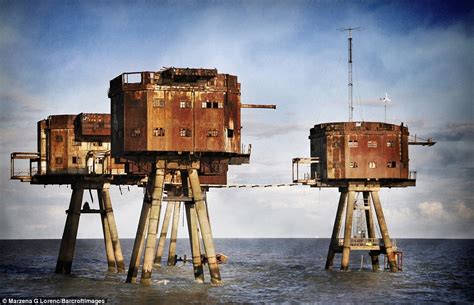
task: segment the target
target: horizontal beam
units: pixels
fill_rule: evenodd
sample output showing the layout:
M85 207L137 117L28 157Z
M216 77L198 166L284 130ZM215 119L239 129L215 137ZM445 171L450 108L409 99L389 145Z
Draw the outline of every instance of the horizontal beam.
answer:
M241 108L250 108L267 109L276 109L276 105L272 104L241 104Z

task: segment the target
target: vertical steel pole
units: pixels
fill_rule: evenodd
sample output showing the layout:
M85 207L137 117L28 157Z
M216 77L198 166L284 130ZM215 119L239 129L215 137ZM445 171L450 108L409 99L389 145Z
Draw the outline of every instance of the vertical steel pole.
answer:
M348 193L347 190L342 190L341 188L340 193L340 197L338 206L335 219L333 230L331 237L326 263L325 270L332 270L333 262L338 244L338 239L342 222L342 216L346 202L347 197Z
M140 264L142 251L145 240L145 232L147 228L148 224L151 202L150 190L154 185L154 177L150 177L147 185L145 188L145 192L141 212L138 225L137 230L130 261L130 264L126 281L128 283L135 283L138 273L138 269Z
M387 256L390 266L390 270L395 273L398 269L396 260L388 230L385 220L380 200L379 196L378 191L372 191L371 193L375 211L379 225Z
M154 175L155 173L154 186L152 196L152 203L150 213L144 258L140 283L144 285L151 285L151 277L155 253L156 239L158 224L160 216L165 174L165 161L158 161L154 166Z
M165 214L159 239L155 259L154 261L155 265L161 265L161 260L163 253L167 234L173 208L173 203L168 201Z
M202 260L201 256L199 235L198 228L196 211L194 202L192 203L185 203L187 224L189 236L192 255L193 266L195 281L199 283L204 283L204 276Z
M102 198L100 189L97 189L97 193L98 197L101 220L105 246L108 269L109 272L116 272L116 264L113 245L109 226L107 217L106 216L104 203Z
M203 196L202 197L201 188L197 171L196 169L189 169L188 172L195 202L196 210L203 240L211 278L213 284L221 284L221 278L218 264L217 263L216 255L213 241L211 228L209 220L207 216L206 209Z
M172 266L176 264L175 258L176 252L177 235L178 231L180 212L180 202L174 202L174 206L173 219L172 228L171 232L169 249L168 258L168 263L167 261L168 266Z
M367 228L368 236L372 240L376 238L375 229L373 219L372 210L372 206L370 198L370 194L368 191L364 191L363 194L364 203L365 209L365 215ZM369 251L369 255L371 256L372 266L372 270L377 271L375 270L379 270L379 258L377 252L373 251Z
M125 271L125 266L119 238L116 224L111 202L109 189L111 184L105 183L102 188L101 193L102 199L104 204L106 216L107 218L114 251L114 254L117 266L117 270L120 274Z
M69 207L67 211L67 217L63 234L60 247L55 273L59 273L70 274L71 270L75 247L77 236L78 228L80 217L80 213L82 202L84 188L81 186L73 184L71 187L72 189L72 194Z
M352 227L354 207L355 193L354 191L349 190L348 195L346 213L343 248L342 257L341 270L348 270L349 268L350 249L351 241Z

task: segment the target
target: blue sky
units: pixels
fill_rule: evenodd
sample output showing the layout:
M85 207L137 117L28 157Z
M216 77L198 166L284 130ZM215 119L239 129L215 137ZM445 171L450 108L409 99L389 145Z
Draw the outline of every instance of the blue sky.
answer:
M411 169L419 171L417 188L383 190L381 194L389 227L394 237L474 237L474 203L472 199L473 155L473 78L474 72L473 5L467 1L362 1L358 2L340 1L135 1L131 2L103 1L0 1L0 193L0 238L60 238L70 190L65 187L40 187L9 180L9 153L13 151L35 151L36 121L53 114L110 111L107 95L108 81L124 71L157 70L164 66L217 68L221 72L238 75L242 88L242 101L249 103L276 103L277 111L243 110L243 143L253 143L252 164L229 169L229 183L283 183L291 180L291 158L309 155L308 132L313 125L322 122L347 120L347 34L335 30L342 27L361 26L364 30L354 33L354 91L356 120L383 120L383 105L378 101L387 91L393 102L387 107L388 122L408 124L411 133L433 138L440 142L432 148L411 147ZM217 237L329 237L339 193L334 189L315 190L303 187L289 188L253 190L213 190L209 195L214 232ZM120 236L133 237L141 200L141 190L133 188L122 195L114 188L112 192ZM100 237L100 221L92 217L82 217L79 237Z

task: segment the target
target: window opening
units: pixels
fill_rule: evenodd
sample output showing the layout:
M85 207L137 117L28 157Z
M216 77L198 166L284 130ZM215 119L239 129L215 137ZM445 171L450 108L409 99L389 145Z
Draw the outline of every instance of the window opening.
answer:
M131 136L133 137L137 137L141 135L141 131L140 128L136 128L132 130L132 132Z
M180 128L180 136L183 137L191 137L191 129L187 128Z
M165 129L163 128L155 128L153 131L153 136L157 137L161 137L165 136Z
M358 140L349 140L348 146L351 148L357 148L358 146Z
M369 140L367 145L368 145L369 148L377 148L377 143L378 142Z

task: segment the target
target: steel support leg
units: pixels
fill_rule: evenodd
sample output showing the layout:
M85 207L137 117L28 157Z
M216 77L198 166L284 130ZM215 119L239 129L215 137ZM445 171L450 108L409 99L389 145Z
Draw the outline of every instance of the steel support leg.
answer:
M393 272L397 272L398 268L397 267L397 263L395 255L393 251L391 240L389 235L387 226L385 220L381 204L378 191L372 191L371 193L375 211L379 225L386 251L387 257L389 261L390 269Z
M116 263L111 235L108 221L107 217L105 213L105 206L101 194L100 190L97 190L98 199L99 203L99 208L101 211L101 220L105 246L108 269L109 272L116 272Z
M105 209L105 211L109 227L111 237L113 246L114 254L117 266L117 271L122 274L125 270L124 261L122 252L119 238L116 224L111 202L109 188L110 184L106 183L100 192Z
M152 203L150 213L144 258L140 283L144 285L151 285L151 277L155 254L156 238L158 225L160 214L164 184L165 168L165 161L160 161L155 164L155 168L153 172L155 176L154 182L154 186L152 194Z
M366 191L363 192L363 197L365 209L365 215L367 228L368 236L371 239L375 239L376 237L372 211L372 206L370 196L370 192ZM375 270L379 270L379 259L378 255L376 251L369 251L369 254L371 258L372 266L372 270L377 271Z
M167 234L173 208L173 203L168 201L165 214L159 239L155 259L154 261L155 265L161 265L161 260L163 253Z
M342 257L341 270L349 270L350 247L351 243L352 227L354 207L355 192L349 190L348 195L346 213L343 248Z
M194 203L185 203L187 224L189 236L192 255L193 266L195 281L199 283L204 283L204 276L203 267L200 248L200 241L198 229L196 209Z
M55 273L71 274L71 270L75 247L77 236L78 228L80 217L80 212L82 203L83 193L84 190L82 186L72 185L72 193L69 208L67 212L67 217L63 234L60 247Z
M177 235L178 231L180 213L180 209L181 205L180 202L174 202L174 206L173 219L172 228L171 232L169 249L168 258L168 263L167 261L168 266L172 266L176 264L175 258L176 252Z
M211 278L212 284L221 284L221 278L219 268L217 261L216 256L209 219L207 215L204 199L202 195L198 174L196 169L190 169L188 171L191 187L193 192L193 196L195 201L196 210L203 240Z
M143 246L145 241L145 232L147 228L148 224L150 210L151 204L151 199L150 192L151 186L154 186L154 177L150 177L149 183L146 187L139 221L135 239L134 243L128 272L126 282L129 283L135 283L138 273L138 269L140 265L141 258Z
M338 240L341 226L342 222L342 216L346 202L347 197L348 193L344 190L341 189L339 202L336 214L333 230L331 237L327 258L325 269L327 270L331 270L333 265L333 261L335 256L335 248L338 244Z

